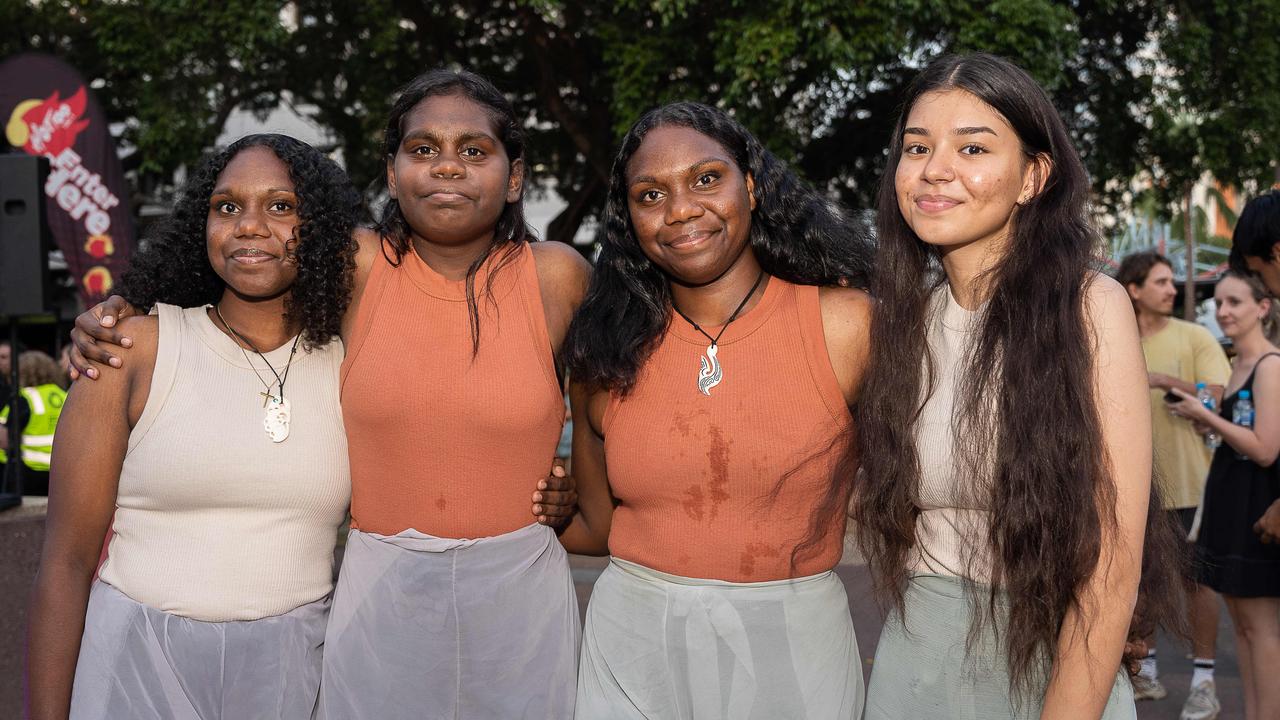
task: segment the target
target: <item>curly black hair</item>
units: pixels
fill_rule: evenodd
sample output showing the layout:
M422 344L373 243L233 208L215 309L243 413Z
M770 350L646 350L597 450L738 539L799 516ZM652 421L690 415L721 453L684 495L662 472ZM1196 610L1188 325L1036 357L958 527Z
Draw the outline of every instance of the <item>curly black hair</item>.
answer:
M586 298L572 323L565 344L569 368L579 382L625 394L634 384L639 370L669 325L672 312L669 277L644 255L635 236L627 205L627 165L649 131L661 126L690 128L716 141L731 155L740 170L753 176L756 207L752 214L750 244L763 270L792 283L823 286L848 285L864 288L869 280L873 250L864 227L800 179L791 168L768 151L747 129L723 111L698 102L676 102L648 111L627 131L614 162L603 220L604 242Z
M481 75L469 71L438 68L425 72L401 88L389 114L384 134L383 151L385 159L394 158L401 144L403 134L402 119L421 102L431 97L461 94L485 108L508 157L509 168L525 157L526 137L512 105L493 83ZM490 257L502 250L502 254L489 274L485 290L488 291L500 269L515 259L515 252L523 243L535 238L527 224L524 211L524 190L515 202L506 203L496 222L492 242L469 266L465 281L473 347L473 353L478 352L480 332L474 280L479 270ZM388 258L392 265L399 265L405 254L412 252L410 228L397 200L393 198L386 202L376 227L382 238L386 240L394 256Z
M286 319L300 327L305 348L324 345L340 333L342 319L351 299L356 248L353 231L364 216L364 202L341 167L311 146L291 137L278 134L251 134L206 158L181 192L171 215L157 226L122 277L117 291L133 305L147 309L159 301L187 308L218 303L226 285L209 264L206 246L206 222L210 199L219 175L236 154L251 147L267 147L287 166L299 203L299 220L293 252L299 270L286 303Z

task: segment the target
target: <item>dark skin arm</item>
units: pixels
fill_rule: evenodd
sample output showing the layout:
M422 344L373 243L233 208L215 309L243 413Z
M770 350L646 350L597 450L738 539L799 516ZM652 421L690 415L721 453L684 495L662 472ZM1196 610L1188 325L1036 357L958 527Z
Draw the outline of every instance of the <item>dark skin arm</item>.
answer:
M604 442L601 426L610 395L606 392L591 392L579 383L570 383L570 398L574 421L572 447L573 468L578 494L578 511L561 536L561 544L571 553L600 556L608 554L608 539L615 502L609 487L605 463Z
M119 327L134 339L133 347L119 352L128 362L125 370L106 374L99 382L77 383L72 387L58 425L54 443L48 510L43 550L30 601L27 640L27 671L31 716L35 720L64 720L68 715L72 688L91 584L103 542L114 514L119 477L131 430L145 407L155 360L157 320L153 318L132 318L122 321Z

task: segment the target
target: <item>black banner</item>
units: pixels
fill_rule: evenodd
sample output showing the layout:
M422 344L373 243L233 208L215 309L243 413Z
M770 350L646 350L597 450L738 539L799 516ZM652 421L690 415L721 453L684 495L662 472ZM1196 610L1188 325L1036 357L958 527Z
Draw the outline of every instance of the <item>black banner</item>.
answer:
M0 119L5 120L5 137L11 150L49 157L50 171L46 185L48 225L86 304L93 304L109 294L116 276L126 265L136 239L120 162L102 110L77 70L53 56L28 52L0 62Z

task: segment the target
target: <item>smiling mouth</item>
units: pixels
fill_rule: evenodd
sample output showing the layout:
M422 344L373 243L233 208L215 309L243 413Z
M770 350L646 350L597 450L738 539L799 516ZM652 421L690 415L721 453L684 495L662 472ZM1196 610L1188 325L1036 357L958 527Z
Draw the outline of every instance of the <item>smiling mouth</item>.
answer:
M458 203L470 200L467 196L455 191L441 190L431 192L424 196L424 199L437 202L446 203Z
M960 201L951 198L940 196L920 196L915 199L915 205L921 210L927 213L939 213L953 208L961 204Z
M717 230L696 230L679 236L667 244L670 248L680 249L692 247L699 245L719 232L718 228Z
M232 259L245 264L256 264L278 259L278 257L259 248L242 248L233 252L231 256Z

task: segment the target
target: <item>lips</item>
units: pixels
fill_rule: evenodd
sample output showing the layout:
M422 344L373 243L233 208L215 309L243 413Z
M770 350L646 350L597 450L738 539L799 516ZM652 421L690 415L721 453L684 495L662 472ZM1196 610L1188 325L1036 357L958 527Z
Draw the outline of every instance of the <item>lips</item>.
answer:
M695 247L703 243L718 233L718 229L696 229L680 235L665 244L674 249L686 249Z
M430 191L423 196L424 199L445 204L466 202L471 199L466 195L453 189L439 189Z
M278 260L278 256L261 248L255 247L246 247L234 250L231 254L231 258L236 261L245 264L257 264L274 260Z
M944 212L961 204L961 201L942 195L922 195L916 197L914 201L917 207L925 213L937 213Z

